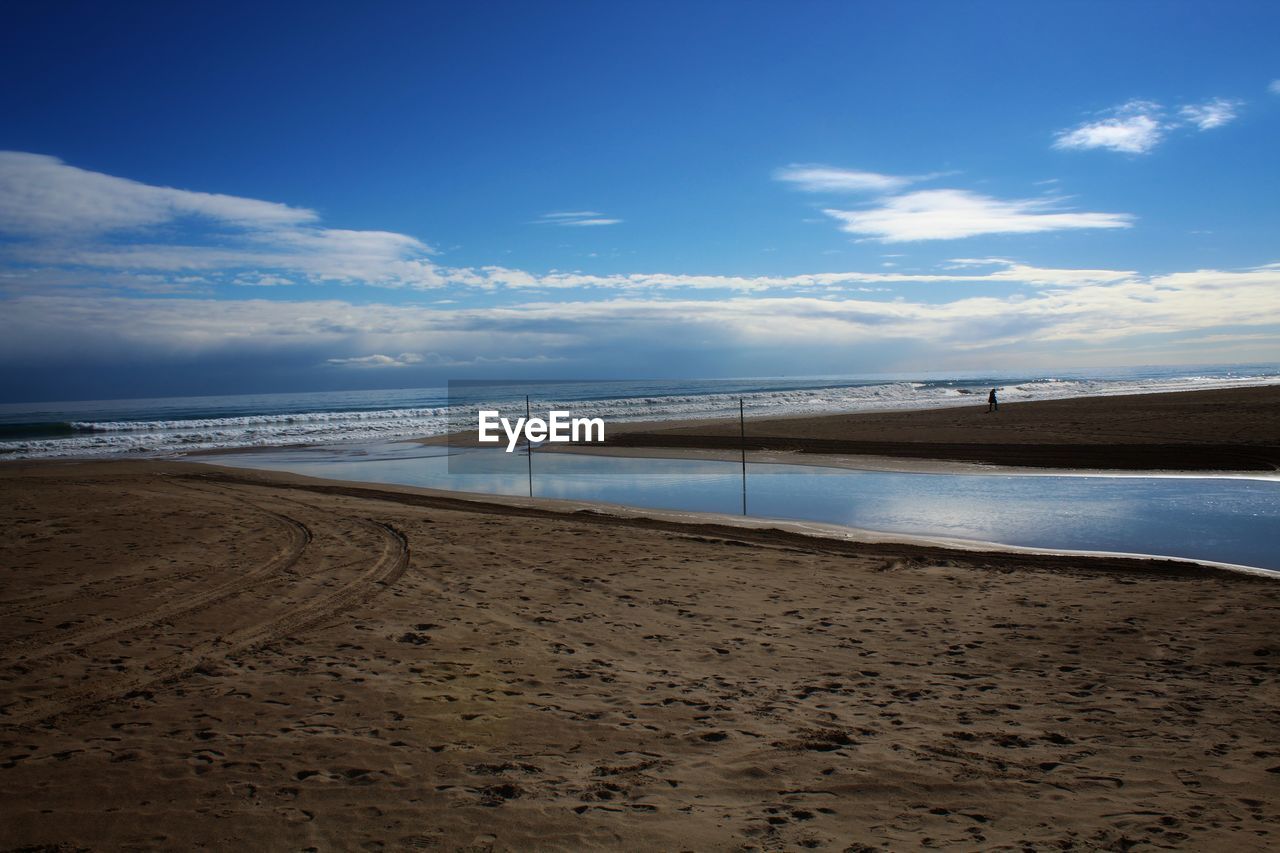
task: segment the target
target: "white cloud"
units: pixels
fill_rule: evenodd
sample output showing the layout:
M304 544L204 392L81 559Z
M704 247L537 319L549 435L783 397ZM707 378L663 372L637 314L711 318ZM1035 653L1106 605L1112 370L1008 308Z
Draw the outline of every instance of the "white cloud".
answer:
M862 210L827 209L823 211L841 223L841 230L885 243L940 239L955 239L988 234L1033 233L1071 229L1122 228L1131 226L1132 218L1129 214L1058 211L1052 201L1035 199L1003 200L963 190L942 189L920 191L883 199L878 207Z
M546 224L570 227L615 225L624 221L620 219L607 217L598 211L567 211L543 214L534 224Z
M171 286L179 273L199 273L208 287L219 283L256 286L330 282L410 289L462 288L482 291L547 289L692 290L764 291L791 288L844 288L896 282L956 280L954 276L855 272L757 277L637 273L599 276L570 272L539 274L499 266L445 267L432 261L433 250L416 238L393 232L323 228L312 212L254 200L157 188L78 169L39 155L8 155L0 159L0 182L25 187L26 207L0 196L0 231L20 238L0 245L0 255L31 267L6 289L83 284L85 276L76 270L98 270L93 279L118 289L149 276L169 277L166 282L151 280L147 287ZM1003 201L957 190L934 190L893 197L866 211L827 211L849 231L887 242L1090 227L1121 227L1129 222L1127 215L1054 211L1043 201ZM158 241L174 231L162 229L140 231L144 242L107 241L83 228L51 232L47 223L79 221L95 209L113 229L140 228L140 223L163 224L195 209L220 211L199 243ZM570 225L615 223L591 210L546 213L542 222ZM67 203L68 196L91 199L88 207Z
M1280 95L1280 79L1276 79L1271 82L1268 86L1268 91L1272 94L1276 95Z
M726 352L783 351L816 369L831 369L833 356L854 347L906 342L947 352L1058 346L1079 352L1156 335L1179 337L1225 335L1236 341L1273 332L1255 343L1258 353L1280 356L1280 269L1266 267L1237 271L1207 269L1160 275L1107 276L1070 286L998 296L967 292L947 301L874 297L861 294L748 296L711 300L627 295L603 300L535 301L511 305L464 308L309 301L173 299L30 295L8 300L0 317L0 356L8 360L121 353L195 356L275 351L325 354L320 360L339 368L382 368L549 361L592 366L612 354L625 361L661 357L673 344L718 360Z
M88 234L156 226L184 217L197 217L225 226L246 229L278 229L304 225L318 219L314 211L254 199L152 186L71 166L52 156L3 150L0 154L0 232L39 236L61 236L69 232Z
M394 357L380 354L374 354L360 357L330 358L326 360L327 364L335 366L361 368L399 368L421 363L424 358L419 354L406 352Z
M873 290L868 286L907 283L944 283L964 285L991 283L1027 284L1037 286L1073 286L1082 282L1113 281L1134 275L1130 271L1039 268L1004 258L954 259L936 273L851 271L772 276L693 275L669 273L640 273L597 275L574 272L533 273L499 266L449 268L422 261L401 263L392 279L363 281L374 286L423 290L455 288L490 293L501 291L542 292L571 290L648 292L671 291L697 291L766 292L790 290ZM71 266L26 270L4 286L11 291L30 291L47 287L83 286L86 273L77 274L77 267L91 267L93 279L115 288L137 290L139 279L177 282L191 277L161 279L163 275L196 268L216 276L220 267L243 263L250 258L234 252L227 256L214 250L193 254L189 247L139 247L110 251L50 252L46 255L26 254L24 259ZM295 284L294 279L269 273L248 272L236 274L229 283L246 286ZM333 271L317 267L313 279L346 281ZM952 272L982 266L998 268L981 274ZM274 256L264 255L256 258L266 265ZM120 272L121 264L134 272ZM454 301L438 300L437 305Z
M820 353L857 343L931 340L956 350L1060 340L1094 344L1141 334L1238 334L1224 327L1271 327L1280 312L1280 265L1235 272L1204 270L1153 277L1126 270L1041 268L1006 258L958 258L934 272L849 271L780 276L739 276L639 273L594 276L567 270L541 274L501 266L445 267L434 262L426 245L402 233L323 228L308 211L224 196L173 201L173 192L62 166L55 159L35 158L48 186L24 177L36 222L0 220L16 239L0 250L30 266L11 267L0 284L6 296L0 318L0 354L15 357L65 348L68 353L154 352L173 355L266 350L324 351L318 361L338 369L417 368L580 360L588 351L656 352L673 340L693 348L775 346ZM1063 211L1050 200L1003 200L960 190L933 190L888 196L864 211L827 211L850 232L885 242L1129 225L1128 215ZM219 300L192 297L218 283L285 285L302 280L472 292L466 299L504 291L542 300L474 307L445 302L423 305L354 304L341 301ZM86 186L91 208L102 210L111 230L159 225L197 210L221 232L198 245L160 242L164 228L146 243L110 242L81 225L50 235L38 223L80 221L86 208L67 203L66 187ZM949 300L922 300L906 288L885 297L885 286L921 283L955 285ZM594 211L571 211L555 219L600 218ZM574 292L569 301L532 294ZM171 293L170 299L138 298L137 293ZM699 290L736 294L707 300ZM974 288L995 284L1016 287L1015 291ZM168 201L152 203L150 189Z
M1228 123L1236 118L1242 101L1217 98L1203 104L1195 105L1187 105L1180 108L1179 115L1186 121L1194 125L1202 131L1219 127Z
M222 271L232 275L232 283L284 285L295 280L426 286L437 283L433 265L426 260L434 251L416 238L391 232L322 228L314 211L254 199L152 186L70 166L51 156L0 151L0 233L20 239L0 246L0 251L24 263L65 266L85 266L126 271ZM162 227L179 222L200 237L195 243L155 242L176 232ZM106 239L123 234L135 238L128 242Z
M841 230L884 243L961 238L986 234L1031 233L1071 229L1128 227L1132 219L1128 214L1084 213L1058 210L1051 200L1002 200L970 191L955 189L920 190L904 193L897 192L910 183L939 177L940 173L908 177L884 175L825 166L793 164L775 172L775 179L791 183L808 192L865 192L880 196L876 206L862 209L827 208L824 213L841 223Z
M1236 118L1244 101L1219 97L1199 104L1184 104L1176 110L1177 119L1166 119L1166 110L1160 103L1143 100L1132 100L1103 113L1105 117L1057 133L1053 148L1078 150L1099 148L1134 154L1147 154L1166 138L1169 132L1191 126L1203 131L1223 126Z
M1120 152L1140 154L1149 152L1162 140L1165 129L1160 105L1149 101L1132 100L1111 111L1110 117L1080 125L1076 128L1059 132L1054 143L1056 149L1084 149L1103 148Z
M985 258L954 258L948 259L948 268L960 268L994 266L1001 266L1013 264L1015 262L1008 259L993 257Z
M891 193L904 187L918 179L909 177L895 176L815 164L791 164L774 172L774 179L794 185L798 189L808 192L852 192Z
M282 276L265 274L241 274L233 280L234 284L241 286L266 287L289 286L296 283L292 280Z
M267 202L154 187L70 167L40 155L0 155L0 187L17 189L29 208L0 194L0 230L13 238L0 243L0 253L9 263L0 276L0 358L152 356L161 358L254 352L298 352L308 363L352 370L555 363L591 365L592 354L615 353L631 361L675 347L714 353L760 346L801 353L815 365L850 346L907 341L953 351L1062 342L1091 347L1143 335L1224 335L1236 340L1275 327L1280 311L1280 264L1239 271L1201 270L1149 277L1130 270L1042 268L1006 258L958 258L936 272L844 271L772 276L689 275L664 272L594 275L565 270L542 274L502 266L450 267L439 265L423 242L399 233L324 228L310 211ZM850 232L884 242L1130 225L1127 214L1072 212L1049 200L1004 200L965 191L944 189L885 196L861 211L828 210ZM338 300L203 299L218 284L274 285L329 282L440 290L459 299L397 305ZM189 243L165 237L193 230L153 228L185 217L212 230ZM567 211L544 217L547 221L603 219L597 211ZM104 233L137 230L146 243L108 239ZM908 284L944 284L921 297Z

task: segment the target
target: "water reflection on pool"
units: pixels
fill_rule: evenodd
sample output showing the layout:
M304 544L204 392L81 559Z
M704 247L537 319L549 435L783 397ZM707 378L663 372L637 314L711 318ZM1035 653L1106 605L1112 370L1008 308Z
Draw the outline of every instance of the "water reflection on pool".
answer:
M752 516L829 523L888 533L976 540L1035 548L1119 552L1190 558L1280 570L1280 480L1220 477L1144 477L926 473L866 471L793 465L748 463L748 511ZM212 463L284 471L319 477L515 496L528 494L526 456L493 450L457 451L405 443L287 449L210 458ZM649 508L737 514L741 512L741 475L738 463L546 453L533 456L533 487L537 497L595 501Z

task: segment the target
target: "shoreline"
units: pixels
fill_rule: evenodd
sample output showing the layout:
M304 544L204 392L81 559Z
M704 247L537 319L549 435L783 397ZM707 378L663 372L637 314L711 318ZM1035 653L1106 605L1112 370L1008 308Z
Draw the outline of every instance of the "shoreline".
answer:
M985 405L757 418L746 422L745 446L736 418L625 422L609 425L603 445L568 444L546 450L645 455L657 450L682 453L723 451L773 454L777 462L788 462L793 457L811 457L815 466L862 467L846 460L861 459L878 468L887 459L903 460L904 465L928 463L1067 471L1188 472L1280 472L1280 384L1236 388L1070 398L1002 404L997 412L988 414ZM427 445L477 446L473 432L409 439Z
M1039 547L979 539L881 531L844 524L774 517L671 509L571 498L529 497L307 475L267 468L225 467L212 458L151 460L32 460L11 464L50 469L71 468L83 465L147 465L189 467L211 471L207 478L245 485L269 482L317 492L457 508L464 511L551 517L595 517L606 523L667 526L676 531L714 528L721 535L749 536L761 533L843 543L868 552L918 556L945 556L949 553L997 562L1043 558L1081 561L1096 569L1132 570L1135 564L1201 570L1232 573L1273 580L1280 579L1280 569L1216 560L1138 552ZM1019 468L939 462L906 463L888 457L878 468L865 457L804 457L789 454L782 458L750 459L751 464L792 465L921 474L1032 476L1219 478L1276 482L1280 477L1253 473L1102 471ZM588 450L576 447L554 451L562 453L666 459L715 459L736 462L739 457L716 451L635 448ZM0 463L0 477L7 467Z
M1069 472L1279 472L1280 463L1280 383L1226 388L1151 392L1006 403L990 418L982 405L759 417L747 421L747 449L759 461L863 468L874 470L982 471L1000 469ZM671 458L741 451L736 417L627 422L610 423L604 445L543 446L539 452L569 451L618 455L659 455ZM39 457L50 460L177 459L327 446L343 442L296 441L291 443L172 451L154 456L119 454ZM438 445L477 446L471 433L455 433L423 437L405 436L377 440ZM0 466L37 460L0 458Z
M1040 548L973 539L885 532L838 524L757 516L654 508L605 502L572 499L514 496L317 477L263 469L224 468L209 465L215 469L208 479L246 485L257 484L261 480L245 474L265 475L268 483L288 483L302 490L433 506L456 507L475 512L526 513L534 517L590 517L605 525L656 527L677 532L715 532L726 535L813 539L822 542L839 542L865 552L891 551L895 555L942 557L951 552L991 561L1034 558L1101 561L1098 565L1142 571L1177 571L1188 568L1235 572L1256 577L1280 580L1280 570L1217 561L1139 553Z
M1247 388L1187 391L1010 403L989 414L984 406L761 419L747 424L745 444L748 451L769 451L817 457L887 457L1015 467L1115 471L1280 471L1280 385ZM617 427L603 447L733 450L745 446L735 421Z
M1280 470L1175 469L1057 467L957 461L941 458L806 452L794 450L748 450L747 464L787 465L881 472L935 474L1080 477L1245 479L1267 482L1280 480ZM633 447L571 445L564 447L542 446L534 454L552 453L629 458L646 458L676 460L703 460L739 463L740 451L736 449L637 446Z

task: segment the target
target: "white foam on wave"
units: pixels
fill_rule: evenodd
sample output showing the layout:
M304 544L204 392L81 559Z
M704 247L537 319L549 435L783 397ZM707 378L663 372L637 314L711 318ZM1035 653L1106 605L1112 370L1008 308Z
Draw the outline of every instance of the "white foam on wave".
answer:
M142 421L73 422L72 427L77 430L95 432L116 432L170 430L189 431L207 429L274 427L279 426L304 428L309 425L362 423L440 418L447 416L447 408L439 407L419 409L393 409L369 411L354 411L266 414L219 418Z
M192 421L123 422L97 423L86 434L57 439L46 439L12 442L4 446L8 458L51 458L118 455L123 454L157 456L173 455L197 451L377 440L441 434L447 430L447 418L437 410L429 410L431 414L407 414L400 416L389 410L376 418L364 417L370 413L336 412L274 418L233 418Z
M404 439L445 434L451 425L447 407L294 413L267 413L217 418L75 422L71 426L80 433L67 437L0 443L0 459L179 455L196 451ZM914 409L983 404L989 386L975 383L901 381L843 386L726 393L710 391L571 402L543 401L536 406L541 411L553 407L571 410L575 416L602 417L613 422L736 417L740 398L752 418L850 412ZM1278 375L1230 376L1202 375L1160 378L1080 379L1038 378L998 387L1003 402L1235 387L1280 383ZM482 408L503 408L496 404L485 404Z

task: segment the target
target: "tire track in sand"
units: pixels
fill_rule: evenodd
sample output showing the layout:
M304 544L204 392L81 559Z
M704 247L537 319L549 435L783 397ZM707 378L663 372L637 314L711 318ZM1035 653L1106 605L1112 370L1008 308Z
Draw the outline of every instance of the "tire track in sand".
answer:
M57 645L6 660L5 669L28 669L36 663L67 657L88 646L137 631L141 628L209 607L228 597L245 592L294 566L312 539L312 531L298 519L263 509L281 524L287 533L287 542L275 557L243 575L239 575L213 587L129 618L105 624L100 623L90 624L79 630L63 634L56 641ZM36 644L32 639L40 637L39 633L20 638L10 645L26 648Z
M198 567L176 571L153 577L147 577L128 580L129 572L125 571L113 576L87 582L71 593L53 592L39 593L18 599L13 599L0 603L0 618L29 613L47 608L80 600L114 597L123 591L134 590L154 585L184 581L207 574L207 569ZM175 481L174 485L199 493L203 499L251 507L266 514L270 520L281 523L279 516L252 502L240 500L233 501L205 490L200 490L189 484ZM44 629L14 639L9 645L38 645L38 642L29 642L32 638L53 632L54 629ZM67 639L75 635L63 634Z
M374 532L383 544L377 560L356 578L260 624L247 627L226 636L210 638L183 651L160 659L148 665L145 674L101 681L16 708L11 705L0 711L0 721L7 725L28 726L130 696L147 694L154 686L178 680L205 663L249 652L285 637L310 629L323 621L373 598L384 588L396 582L408 568L410 553L407 538L396 528L368 519L348 517L344 519ZM137 620L137 629L146 627L148 620ZM311 541L308 534L301 550Z

